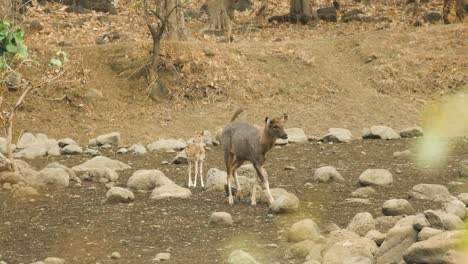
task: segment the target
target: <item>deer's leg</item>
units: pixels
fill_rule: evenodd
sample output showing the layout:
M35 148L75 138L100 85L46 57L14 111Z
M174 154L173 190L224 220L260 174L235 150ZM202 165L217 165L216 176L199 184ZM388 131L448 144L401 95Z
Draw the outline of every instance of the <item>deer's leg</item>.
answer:
M264 186L267 192L268 198L270 203L272 203L274 200L271 193L269 186L268 178L266 172L262 166L258 163L254 163L254 167L260 180L264 183Z
M200 173L201 187L204 187L203 174L203 167L204 159L200 159Z
M233 173L236 183L238 193L242 188L239 182L238 176L237 174L237 170L244 162L244 160L240 160L236 158L236 159L233 166Z
M234 202L232 194L232 178L233 160L233 155L230 153L226 151L225 152L225 159L227 172L227 176L228 194L228 201L231 206Z
M198 168L198 159L196 159L194 163L195 163L195 171L194 182L193 186L196 187L197 185Z
M253 180L253 185L252 183L253 188L251 194L251 205L256 205L256 198L257 182L257 178L256 178L254 179Z
M191 171L191 161L192 160L188 159L188 187L191 187L192 186Z

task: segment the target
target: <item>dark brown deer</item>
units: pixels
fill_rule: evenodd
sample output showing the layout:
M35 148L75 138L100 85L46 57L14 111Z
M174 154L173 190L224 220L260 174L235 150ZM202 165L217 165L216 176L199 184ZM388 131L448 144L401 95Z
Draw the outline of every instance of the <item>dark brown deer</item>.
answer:
M289 117L285 114L284 116L272 118L266 117L264 127L249 124L245 122L238 121L234 122L239 115L243 112L243 109L238 109L231 119L231 123L226 126L223 130L221 139L224 150L224 156L227 172L227 180L229 203L231 206L234 201L232 195L232 182L233 174L236 181L237 191L239 192L241 188L238 179L236 171L245 161L250 161L255 169L258 177L264 184L270 203L273 201L266 172L263 167L263 165L266 159L265 155L275 144L277 138L288 139L284 129L284 124ZM252 205L256 205L256 197L257 179L255 179L253 186L251 200Z

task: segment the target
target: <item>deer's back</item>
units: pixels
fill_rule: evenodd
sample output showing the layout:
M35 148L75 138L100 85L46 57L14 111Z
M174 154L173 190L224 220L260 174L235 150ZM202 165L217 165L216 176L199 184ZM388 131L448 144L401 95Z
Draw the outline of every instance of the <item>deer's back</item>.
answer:
M240 158L244 159L249 160L258 152L259 146L259 142L260 134L259 127L241 121L237 121L230 124L226 126L223 130L222 142L225 149L229 151Z

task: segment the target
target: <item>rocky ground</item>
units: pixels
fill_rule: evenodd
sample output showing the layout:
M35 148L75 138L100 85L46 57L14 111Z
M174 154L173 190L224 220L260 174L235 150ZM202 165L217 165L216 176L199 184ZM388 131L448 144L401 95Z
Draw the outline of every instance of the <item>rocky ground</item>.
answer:
M42 260L46 263L63 263L47 257L56 257L71 263L154 263L169 256L168 263L258 263L238 261L254 258L260 263L310 263L400 263L403 256L410 263L434 263L456 256L450 249L460 241L453 231L462 228L466 211L467 193L466 163L462 162L468 159L467 138L450 141L451 152L446 157L446 163L439 167L423 165L416 157L416 147L422 140L417 138L391 139L355 139L347 143L327 143L310 141L300 132L290 134L290 140L298 142L280 146L272 150L266 165L275 199L289 202L270 207L261 196L257 206L251 206L249 197L242 196L233 206L229 206L224 191L225 178L221 147L209 145L205 167L205 188L187 188L187 168L183 158L172 164L176 154L172 149L181 149L186 142L179 140L153 142L146 146L133 147L128 153L118 147L120 138L117 133L99 137L90 141L91 147L79 146L71 140L60 140L59 152L63 154L26 159L31 168L20 162L21 175L1 174L2 188L0 192L2 219L0 225L0 259L6 263L29 263ZM371 128L366 137L376 133L386 138L399 137L393 130ZM41 136L33 138L25 133L24 140L19 142L19 148L40 144ZM324 137L323 141L350 140L345 131ZM74 147L85 149L86 154L64 153ZM420 135L417 129L401 133L404 137ZM245 168L239 173L248 179L252 177L251 169ZM103 155L92 158L91 148ZM249 179L240 183L249 186Z

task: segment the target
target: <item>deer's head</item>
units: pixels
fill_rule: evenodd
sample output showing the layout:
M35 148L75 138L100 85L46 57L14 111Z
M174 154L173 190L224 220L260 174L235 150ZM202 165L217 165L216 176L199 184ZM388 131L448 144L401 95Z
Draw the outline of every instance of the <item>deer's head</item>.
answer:
M277 117L273 118L265 117L266 128L268 132L269 135L275 138L287 139L288 137L284 129L284 125L288 119L288 116L289 115L285 114L281 117Z

